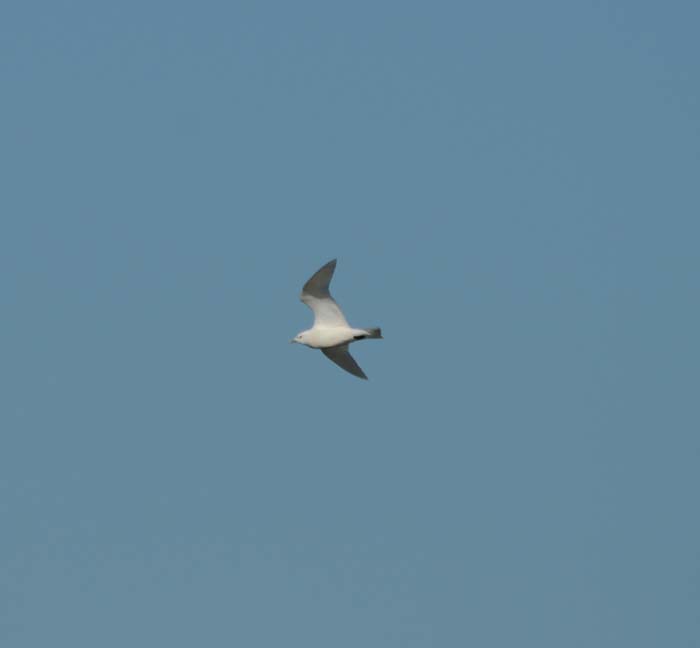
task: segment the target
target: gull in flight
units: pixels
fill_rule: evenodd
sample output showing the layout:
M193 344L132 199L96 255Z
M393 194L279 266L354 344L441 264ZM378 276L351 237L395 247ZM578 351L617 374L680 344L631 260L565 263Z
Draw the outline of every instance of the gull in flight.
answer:
M312 328L299 333L291 342L303 344L309 347L319 349L332 361L345 370L362 379L368 378L350 354L348 348L351 343L364 339L382 339L381 328L354 328L349 325L340 308L329 292L329 287L336 265L336 258L323 266L304 284L300 298L314 312L314 323Z

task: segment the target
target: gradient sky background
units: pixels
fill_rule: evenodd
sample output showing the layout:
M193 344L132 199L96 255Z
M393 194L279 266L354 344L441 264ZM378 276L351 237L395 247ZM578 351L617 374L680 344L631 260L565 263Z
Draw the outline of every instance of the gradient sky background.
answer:
M4 1L0 10L0 297L2 301L0 387L0 643L8 648L161 646L450 647L619 647L697 646L700 641L699 243L700 239L700 8L692 2L118 2ZM354 324L383 326L385 341L358 343L353 351L371 380L359 381L310 350L287 342L312 321L297 295L310 274L334 256L339 258L333 291Z

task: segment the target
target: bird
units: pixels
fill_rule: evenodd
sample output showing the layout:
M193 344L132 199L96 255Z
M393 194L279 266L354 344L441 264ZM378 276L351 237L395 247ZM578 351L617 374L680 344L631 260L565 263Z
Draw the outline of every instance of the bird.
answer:
M320 349L324 355L347 372L367 381L367 376L350 354L348 348L350 344L363 339L383 339L381 328L354 328L349 325L341 309L329 292L329 286L336 267L337 259L333 259L321 267L304 285L299 299L314 312L314 323L312 327L297 334L290 342L302 344L311 348Z

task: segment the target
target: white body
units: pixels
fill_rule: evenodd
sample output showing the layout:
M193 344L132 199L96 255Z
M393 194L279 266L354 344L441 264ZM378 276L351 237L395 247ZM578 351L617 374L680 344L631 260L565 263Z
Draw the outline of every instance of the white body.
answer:
M298 342L312 348L322 349L323 348L334 347L342 344L355 342L357 340L367 337L367 331L362 329L357 329L346 326L337 326L333 327L320 325L315 324L311 329L301 332L297 337L299 338Z

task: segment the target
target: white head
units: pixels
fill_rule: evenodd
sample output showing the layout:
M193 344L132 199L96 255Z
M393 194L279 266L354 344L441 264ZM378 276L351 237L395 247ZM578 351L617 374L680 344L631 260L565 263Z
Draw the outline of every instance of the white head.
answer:
M295 343L306 344L307 342L308 331L303 331L299 333L291 340L290 339L290 343Z

